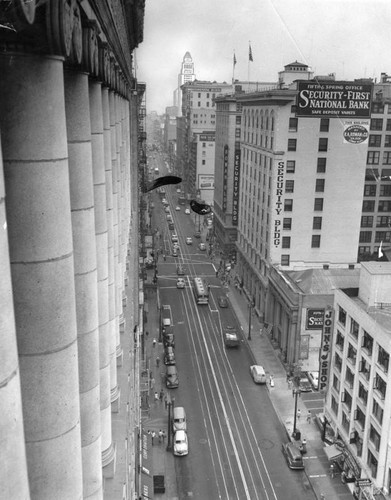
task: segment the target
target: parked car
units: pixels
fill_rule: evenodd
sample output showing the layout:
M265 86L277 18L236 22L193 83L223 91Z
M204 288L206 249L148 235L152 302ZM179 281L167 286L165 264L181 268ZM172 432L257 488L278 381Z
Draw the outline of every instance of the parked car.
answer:
M173 233L171 236L171 239L172 243L176 243L178 242L178 238L177 234Z
M175 355L174 350L172 346L167 346L165 350L164 361L165 364L168 365L175 365Z
M163 342L164 348L171 347L175 348L175 335L172 333L168 333L163 336Z
M186 244L188 245L192 245L192 241L193 242L191 237L186 237Z
M310 371L308 372L307 373L308 379L312 385L315 390L318 390L319 384L319 372L317 371Z
M168 226L170 230L174 230L175 228L174 223L171 221L169 221Z
M164 204L164 205L169 203L167 202L166 198L163 198L162 200L162 204Z
M173 431L175 432L179 430L187 431L187 426L186 413L184 407L176 406L178 407L174 407L173 414Z
M199 250L204 251L206 250L206 246L205 243L201 242L200 244L199 242Z
M235 328L231 326L226 326L223 331L224 337L224 342L227 347L237 347L240 345L240 341L238 335L238 334Z
M178 204L175 208L176 211L180 211L181 210L179 205Z
M188 208L185 209L185 214L190 215L190 209Z
M178 253L179 247L174 247L172 251L172 256L174 257L178 257Z
M177 369L175 365L168 365L166 368L166 384L167 388L177 388L179 385L179 379Z
M300 470L304 469L303 457L298 447L294 443L290 442L282 445L282 451L284 455L287 462L289 469Z
M188 442L187 433L183 430L179 430L175 432L174 437L174 448L173 446L174 455L179 456L184 456L188 454Z
M164 212L166 213L170 213L170 209L169 206L167 206L164 208Z
M177 187L176 192L180 194L181 193L181 189L179 187L178 189Z
M311 392L312 390L312 386L308 379L307 375L303 372L302 374L301 372L300 379L299 387L301 391L302 392Z
M264 384L266 384L266 375L265 371L263 367L259 365L254 365L250 366L250 373L255 383Z
M222 308L227 308L228 306L228 300L226 296L218 296L218 305Z
M179 276L184 276L185 274L185 269L183 265L179 264L176 269L178 277Z
M184 289L186 285L185 280L184 278L178 278L176 283L176 287L179 289Z

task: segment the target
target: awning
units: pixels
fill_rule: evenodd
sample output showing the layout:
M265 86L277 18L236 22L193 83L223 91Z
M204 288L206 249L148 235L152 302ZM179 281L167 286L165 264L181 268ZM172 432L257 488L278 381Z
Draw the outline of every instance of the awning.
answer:
M334 445L332 445L324 447L324 450L327 456L329 461L332 461L337 459L342 456L343 456L343 452Z
M154 497L154 492L153 477L152 477L148 475L143 472L141 475L141 488L140 490L141 498L146 499L153 499Z

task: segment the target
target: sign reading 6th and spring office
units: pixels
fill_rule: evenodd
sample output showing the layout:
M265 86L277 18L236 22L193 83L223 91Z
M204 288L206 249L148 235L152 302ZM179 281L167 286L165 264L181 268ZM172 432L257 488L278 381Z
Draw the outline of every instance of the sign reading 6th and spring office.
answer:
M371 108L372 84L362 84L354 82L312 81L299 81L296 107L296 116L309 117L370 117Z

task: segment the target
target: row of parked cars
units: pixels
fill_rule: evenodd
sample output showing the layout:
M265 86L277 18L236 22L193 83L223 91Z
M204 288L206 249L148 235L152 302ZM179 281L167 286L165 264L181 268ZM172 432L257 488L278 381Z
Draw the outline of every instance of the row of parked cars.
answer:
M187 424L186 413L184 407L177 406L179 407L174 407L173 412L172 426L173 430L173 449L174 455L179 456L184 456L188 454L188 447Z

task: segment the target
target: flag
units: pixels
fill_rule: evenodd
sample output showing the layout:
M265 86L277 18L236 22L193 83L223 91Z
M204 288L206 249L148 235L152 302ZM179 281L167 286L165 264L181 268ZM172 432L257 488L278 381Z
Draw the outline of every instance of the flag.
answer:
M249 61L253 62L253 58L251 46L249 43Z
M235 53L233 56L233 65L235 66L237 62Z
M383 244L382 240L378 249L378 257L379 259L383 257L384 253L383 255L382 248L382 242Z

